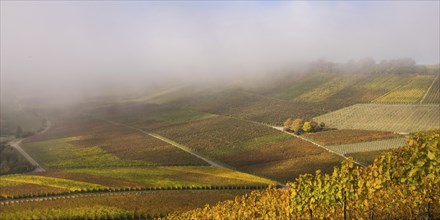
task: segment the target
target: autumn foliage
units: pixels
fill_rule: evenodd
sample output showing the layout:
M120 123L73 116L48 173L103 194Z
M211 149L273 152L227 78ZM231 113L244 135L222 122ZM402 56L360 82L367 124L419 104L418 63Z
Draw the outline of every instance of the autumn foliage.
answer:
M220 203L214 206L209 206L184 213L169 215L168 219L313 219L341 219L345 218L352 219L397 219L432 218L440 216L440 168L439 164L440 154L440 129L414 134L408 140L407 145L386 153L375 159L373 164L365 168L356 166L352 160L346 160L329 175L317 171L314 175L308 174L302 175L283 189L270 188L262 191L255 191L250 194Z

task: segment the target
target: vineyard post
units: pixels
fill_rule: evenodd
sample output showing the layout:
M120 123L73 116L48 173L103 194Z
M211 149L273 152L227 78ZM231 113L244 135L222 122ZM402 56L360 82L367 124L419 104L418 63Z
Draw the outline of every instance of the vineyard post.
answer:
M342 191L343 197L343 219L346 220L346 204L347 206L346 201L346 195L345 190Z
M370 212L370 219L373 220L374 220L374 206L373 206Z
M430 202L428 202L427 207L427 214L425 219L428 220L430 219L430 210L431 206L430 208Z

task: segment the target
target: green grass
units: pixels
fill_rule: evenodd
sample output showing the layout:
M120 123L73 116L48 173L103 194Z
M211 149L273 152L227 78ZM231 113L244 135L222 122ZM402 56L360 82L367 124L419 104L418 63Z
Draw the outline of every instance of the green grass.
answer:
M373 130L382 131L401 132L405 133L432 129L440 127L439 123L440 115L438 105L411 105L403 104L399 105L385 104L358 104L313 118L318 122L324 122L328 127L332 127L340 129L350 129Z
M70 142L78 139L80 137L72 137L70 138L54 139L46 141L33 142L24 144L23 147L31 156L45 168L52 169L79 167L108 167L141 166L148 166L153 164L149 162L138 160L122 160L116 156L105 151L97 146L82 147L80 148L76 147Z

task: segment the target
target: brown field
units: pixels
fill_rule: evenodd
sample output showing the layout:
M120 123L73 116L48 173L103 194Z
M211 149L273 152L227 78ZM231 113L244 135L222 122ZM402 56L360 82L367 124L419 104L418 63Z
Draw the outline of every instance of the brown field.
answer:
M334 166L339 166L342 159L341 157L313 145L300 139L291 137L292 139L250 151L246 151L229 157L225 161L239 167L241 170L275 179L282 182L292 181L301 174L308 173L313 173L318 169L319 169L326 173L331 173Z
M332 130L313 133L305 134L303 136L317 142L322 145L333 145L353 143L384 139L387 139L399 137L400 135L390 132L375 131L367 130L357 130L343 129L341 130Z
M205 162L163 141L129 128L124 127L111 124L104 121L98 122L102 127L89 131L85 136L81 136L81 139L71 142L78 147L83 147L98 146L107 152L113 154L122 159L135 160L143 160L152 162L158 165L206 165Z
M186 146L210 158L217 159L221 161L237 153L257 148L283 140L290 139L290 136L282 133L274 129L261 125L222 116L218 116L207 119L171 126L154 131L154 132Z

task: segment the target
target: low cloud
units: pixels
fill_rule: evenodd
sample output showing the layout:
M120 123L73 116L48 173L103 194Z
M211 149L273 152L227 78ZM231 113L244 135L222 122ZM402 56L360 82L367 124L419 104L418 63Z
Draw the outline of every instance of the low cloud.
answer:
M439 1L349 2L207 2L105 1L89 2L62 1L58 2L46 1L1 1L1 80L2 94L79 96L112 88L139 87L166 82L216 81L249 74L269 73L296 62L315 60L321 58L337 62L372 57L378 60L412 56L418 63L439 63Z

